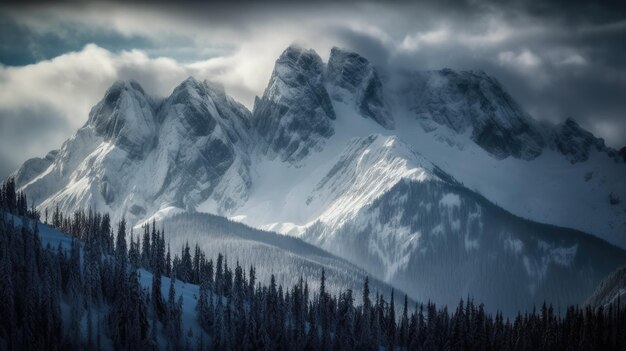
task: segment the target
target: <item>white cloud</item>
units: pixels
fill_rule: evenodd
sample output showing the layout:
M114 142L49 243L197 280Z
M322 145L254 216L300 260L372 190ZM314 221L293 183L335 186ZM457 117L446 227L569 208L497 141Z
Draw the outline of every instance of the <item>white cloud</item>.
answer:
M567 56L561 61L562 64L569 65L585 65L588 63L587 62L584 57L578 54L574 53Z
M109 52L94 45L88 45L82 51L66 54L47 61L21 67L0 67L0 104L4 109L19 110L31 105L46 106L56 111L64 112L71 124L75 126L86 121L86 113L97 98L118 76L115 62L116 58Z
M414 35L409 35L405 36L400 45L400 50L414 51L418 50L424 46L440 44L445 42L450 39L450 29L445 25L433 30L415 33Z
M498 59L500 64L513 66L523 70L533 69L541 65L542 61L540 57L539 57L529 50L525 49L517 53L510 51L505 51L498 54Z
M133 50L114 53L90 43L80 51L68 53L49 60L21 67L10 67L0 66L0 104L3 108L15 110L31 105L42 105L63 112L73 126L78 126L85 122L90 108L101 99L105 91L116 79L136 79L149 93L159 96L169 95L175 86L189 76L222 83L230 94L250 107L254 96L249 95L261 93L270 75L274 61L287 44L279 50L275 49L264 50L261 44L243 47L231 56L214 58L188 64L182 64L170 58L151 58L142 50Z

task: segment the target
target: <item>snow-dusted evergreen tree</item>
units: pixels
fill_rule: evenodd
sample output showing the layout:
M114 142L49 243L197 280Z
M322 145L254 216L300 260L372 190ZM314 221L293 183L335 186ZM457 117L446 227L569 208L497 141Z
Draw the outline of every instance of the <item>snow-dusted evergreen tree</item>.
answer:
M180 346L182 335L182 302L176 300L176 293L175 288L176 278L175 276L170 279L170 284L168 292L167 311L166 322L165 322L168 340L171 349L176 349Z
M152 227L152 237L151 254L152 254L150 270L152 273L152 286L151 293L153 307L159 317L162 318L165 316L165 306L161 292L161 280L163 272L164 263L165 263L164 241L161 237L161 234L156 230L154 221Z
M76 345L82 341L82 331L81 322L83 317L84 307L84 303L83 298L85 294L83 289L82 274L80 259L80 245L78 241L74 239L71 246L68 278L67 289L70 305L70 323L69 323L71 342Z

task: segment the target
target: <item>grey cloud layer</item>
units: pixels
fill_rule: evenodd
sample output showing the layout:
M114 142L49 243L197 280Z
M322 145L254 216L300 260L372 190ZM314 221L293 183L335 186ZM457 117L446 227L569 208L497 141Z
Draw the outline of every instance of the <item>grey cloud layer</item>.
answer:
M125 5L121 3L71 2L57 4L3 5L0 9L0 61L5 66L0 66L0 178L27 157L42 155L56 147L86 121L89 108L101 98L107 86L117 79L137 79L148 91L158 95L167 95L176 84L189 75L221 82L229 93L250 107L255 95L262 93L276 58L285 47L294 41L313 48L325 59L331 47L337 45L358 51L379 65L415 69L481 69L497 77L519 102L538 119L558 121L571 116L615 147L626 145L626 48L626 14L624 2L512 1L505 6L491 1L455 1L363 3L359 2L314 4L286 2L222 4L194 2ZM38 140L26 148L16 146L11 139ZM34 124L52 126L39 130Z

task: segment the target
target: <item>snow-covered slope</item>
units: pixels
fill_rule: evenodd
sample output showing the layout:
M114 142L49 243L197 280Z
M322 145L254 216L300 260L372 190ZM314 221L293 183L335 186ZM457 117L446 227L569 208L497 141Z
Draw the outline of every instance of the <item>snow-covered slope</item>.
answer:
M580 230L626 249L626 166L617 153L571 120L557 126L538 122L528 115L495 79L482 72L444 70L427 72L398 72L388 69L384 74L361 55L334 48L326 65L314 51L291 45L279 58L263 96L257 99L252 114L213 84L187 79L166 99L150 98L136 82L117 82L91 112L88 122L62 148L44 159L28 160L16 174L18 185L41 210L59 205L64 212L87 207L112 213L114 220L124 216L133 224L182 212L198 211L223 215L257 228L299 236L373 270L377 276L407 288L411 294L425 296L450 285L436 285L428 291L404 281L420 265L423 274L439 262L434 257L449 260L461 252L467 260L454 261L474 265L449 294L473 293L476 274L488 280L488 273L477 268L488 261L475 257L497 257L491 264L513 264L522 276L516 286L510 282L517 277L503 275L501 283L527 290L519 299L520 306L560 292L544 292L546 276L588 268L599 274L612 267L576 261L595 262L602 257L586 251L589 243L574 232L550 226L534 227L536 222ZM578 297L587 287L583 284L575 293L563 293L563 302ZM423 250L438 236L448 239L438 241L425 257ZM523 243L519 256L503 254L509 247L517 249ZM405 218L429 218L408 225ZM419 205L434 212L418 212ZM351 245L356 235L361 245ZM558 266L565 261L576 264ZM473 228L468 235L463 228Z
M595 308L606 307L611 304L615 304L619 302L622 305L626 304L626 266L623 266L611 273L603 280L601 282L591 296L587 299L586 304Z

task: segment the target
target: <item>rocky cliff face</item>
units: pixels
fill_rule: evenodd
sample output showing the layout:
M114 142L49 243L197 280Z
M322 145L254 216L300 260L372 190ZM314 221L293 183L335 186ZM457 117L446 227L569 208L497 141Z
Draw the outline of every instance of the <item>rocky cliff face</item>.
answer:
M603 140L595 137L592 133L583 129L572 119L568 118L565 122L555 128L553 135L553 139L554 147L562 153L572 164L585 161L589 158L589 154L593 151L605 152L615 159L619 158L616 151L606 147Z

